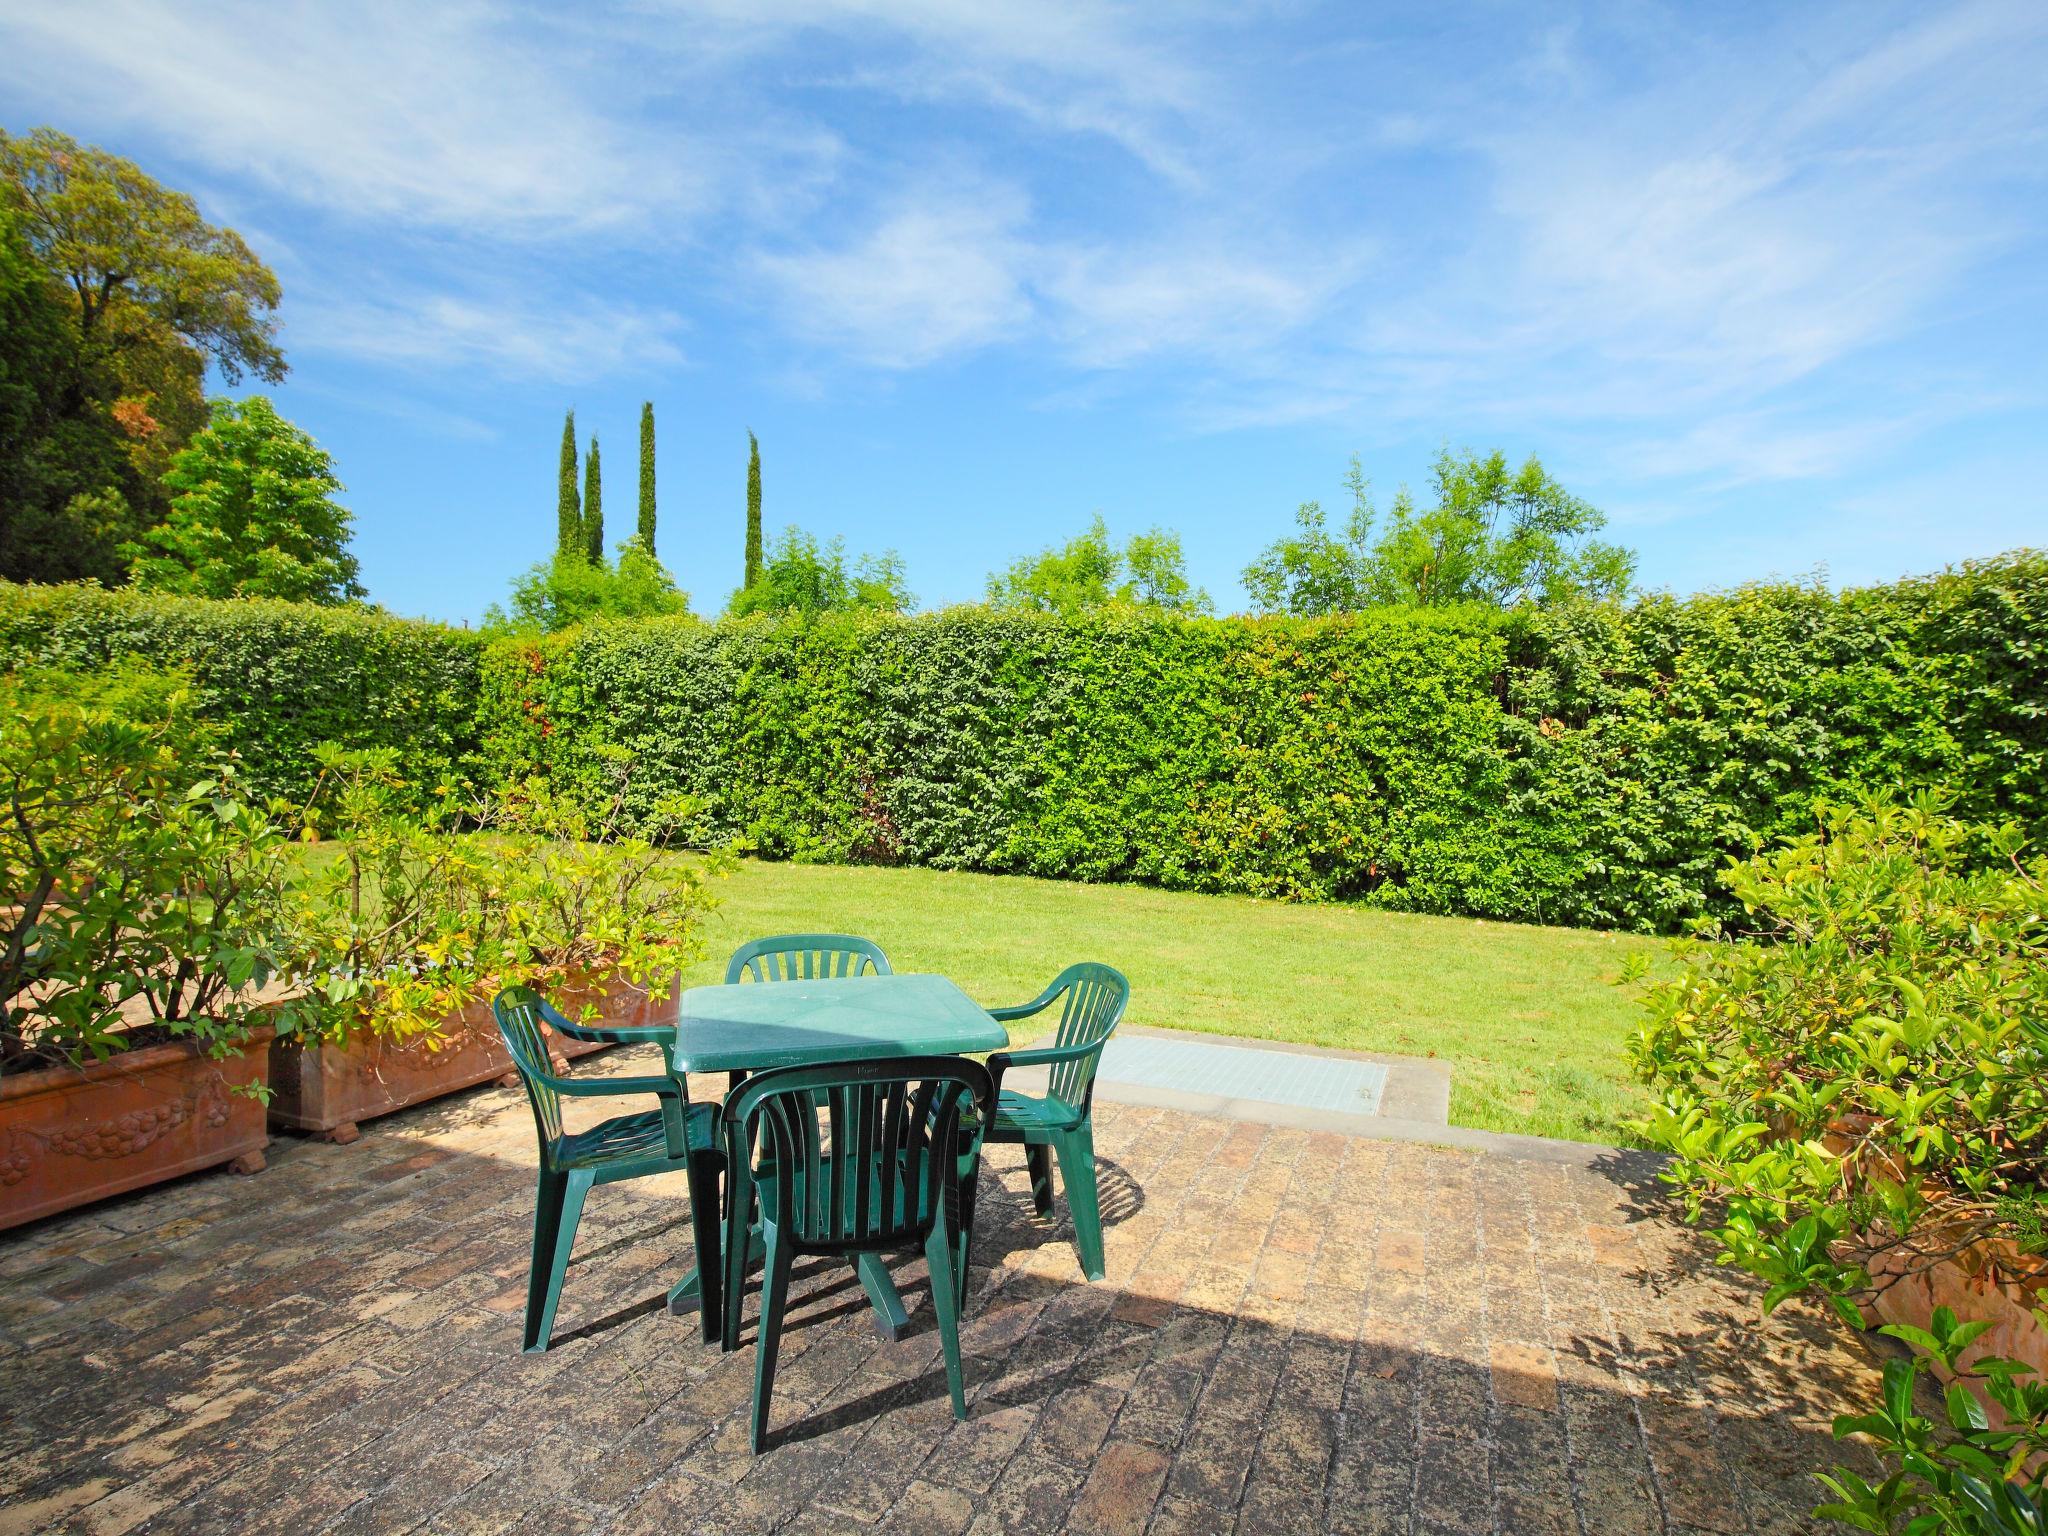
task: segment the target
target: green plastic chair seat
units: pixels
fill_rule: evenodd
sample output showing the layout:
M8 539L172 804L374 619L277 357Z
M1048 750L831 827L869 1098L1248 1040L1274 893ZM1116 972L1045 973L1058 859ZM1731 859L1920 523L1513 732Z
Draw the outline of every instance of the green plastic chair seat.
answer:
M563 1135L554 1156L558 1166L596 1168L645 1160L662 1165L652 1171L665 1171L670 1164L663 1111L653 1110L614 1117L587 1130ZM690 1151L715 1151L719 1144L717 1106L705 1104L685 1106L685 1130Z
M715 1339L721 1316L720 1212L723 1159L716 1107L689 1103L686 1079L665 1069L661 1075L583 1080L559 1077L548 1054L545 1028L575 1037L659 1044L674 1031L605 1029L574 1026L529 986L505 988L493 1001L493 1012L533 1110L539 1146L534 1231L522 1348L529 1353L546 1351L586 1197L597 1186L670 1172L687 1175L698 1271L703 1276L704 1337ZM613 1116L581 1132L568 1130L563 1115L564 1098L620 1098L653 1096L659 1108Z
M1007 1089L1000 1091L994 1126L994 1132L1036 1130L1052 1131L1068 1129L1079 1123L1086 1113L1055 1097L1035 1098Z
M1024 1144L1035 1210L1042 1216L1051 1213L1053 1163L1056 1159L1075 1228L1075 1241L1083 1272L1090 1281L1103 1279L1105 1271L1091 1116L1094 1079L1104 1044L1124 1015L1129 995L1129 981L1114 968L1093 962L1069 966L1037 998L1020 1006L988 1010L993 1018L1006 1024L1059 1008L1052 1045L993 1053L987 1062L998 1091L997 1108L985 1135L986 1142ZM1041 1098L1001 1088L1006 1071L1023 1065L1048 1068L1048 1094Z
M751 1254L749 1219L758 1210L762 1240L751 1443L756 1454L766 1447L769 1409L793 1259L798 1255L830 1255L862 1264L878 1253L924 1251L954 1416L967 1417L958 1332L959 1283L972 1233L971 1189L979 1165L980 1129L993 1109L993 1086L987 1069L969 1058L945 1056L912 1056L768 1070L751 1078L724 1106L722 1117L728 1184L723 1346L738 1348Z

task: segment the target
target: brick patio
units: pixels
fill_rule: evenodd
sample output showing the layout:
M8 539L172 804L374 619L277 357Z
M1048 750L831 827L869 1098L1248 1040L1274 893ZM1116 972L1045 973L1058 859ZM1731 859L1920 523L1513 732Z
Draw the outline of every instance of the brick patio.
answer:
M752 1347L725 1357L659 1306L689 1247L680 1179L597 1191L591 1200L550 1354L516 1353L531 1208L532 1125L521 1098L495 1087L377 1123L350 1148L280 1139L260 1176L203 1175L0 1238L0 1531L561 1532L883 1531L1717 1533L1804 1531L1818 1470L1847 1455L1826 1433L1832 1412L1867 1388L1873 1363L1793 1305L1758 1336L1754 1294L1661 1212L1645 1159L1620 1153L1570 1165L1281 1129L1132 1106L1098 1106L1110 1279L1083 1285L1065 1231L1032 1217L1018 1148L992 1154L966 1327L971 1418L952 1422L918 1263L898 1269L913 1328L902 1344L879 1343L849 1271L799 1266L767 1455L746 1454Z

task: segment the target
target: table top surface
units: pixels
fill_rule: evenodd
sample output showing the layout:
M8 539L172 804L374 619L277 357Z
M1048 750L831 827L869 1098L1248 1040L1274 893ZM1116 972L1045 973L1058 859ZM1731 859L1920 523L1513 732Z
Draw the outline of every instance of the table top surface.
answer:
M1007 1031L948 978L926 973L832 979L702 986L685 990L676 1000L673 1066L681 1072L756 1071L829 1062L1001 1050L1008 1042Z

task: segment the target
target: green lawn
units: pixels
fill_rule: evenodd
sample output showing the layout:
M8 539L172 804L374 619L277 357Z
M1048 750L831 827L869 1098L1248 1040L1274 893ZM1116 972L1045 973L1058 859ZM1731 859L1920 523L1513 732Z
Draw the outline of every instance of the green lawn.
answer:
M747 862L719 887L723 904L708 933L713 956L689 980L716 980L731 949L748 937L791 931L847 931L875 938L899 970L943 972L989 1006L1026 1000L1067 963L1088 958L1115 964L1132 979L1131 1023L1440 1058L1453 1069L1452 1120L1463 1126L1586 1140L1623 1140L1619 1122L1639 1101L1621 1058L1634 1011L1628 992L1611 984L1631 951L1661 952L1655 941L1624 935L1104 886L912 869L856 868Z

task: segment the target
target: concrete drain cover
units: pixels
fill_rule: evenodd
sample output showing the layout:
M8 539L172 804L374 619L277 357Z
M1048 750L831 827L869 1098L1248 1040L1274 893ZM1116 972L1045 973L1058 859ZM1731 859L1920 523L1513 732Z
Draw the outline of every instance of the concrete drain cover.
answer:
M1141 1035L1119 1036L1105 1046L1098 1075L1106 1081L1224 1098L1250 1100L1353 1115L1378 1115L1389 1070L1379 1063Z

